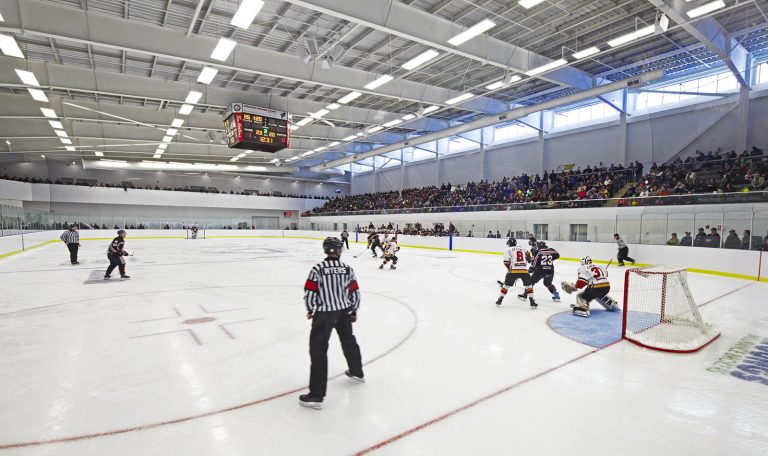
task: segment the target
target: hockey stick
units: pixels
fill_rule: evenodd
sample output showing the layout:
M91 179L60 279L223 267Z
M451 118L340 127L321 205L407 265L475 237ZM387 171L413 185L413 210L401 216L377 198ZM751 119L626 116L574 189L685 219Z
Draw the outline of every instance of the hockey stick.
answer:
M609 268L612 263L613 259L614 258L611 258L606 266L606 271Z
M353 255L353 258L358 258L364 253L369 250L368 249L367 246L365 249L356 255Z

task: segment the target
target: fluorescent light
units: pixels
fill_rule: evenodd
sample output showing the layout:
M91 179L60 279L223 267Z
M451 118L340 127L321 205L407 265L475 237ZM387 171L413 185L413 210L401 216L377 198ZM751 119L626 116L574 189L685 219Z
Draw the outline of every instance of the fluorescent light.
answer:
M385 127L379 126L373 126L375 127L371 127L368 131L369 134L377 132L383 129Z
M529 76L534 76L539 74L544 73L564 65L567 64L567 60L563 59L559 59L549 63L530 70L525 73Z
M264 4L263 0L243 0L233 17L230 23L232 25L244 29L248 29Z
M496 25L492 20L484 19L478 23L448 40L448 43L457 46L483 33L492 28Z
M65 146L65 149L68 151L72 152L76 151L76 148L71 146Z
M472 93L468 92L450 99L446 101L446 104L451 105L453 105L467 100L476 96Z
M203 94L200 92L194 91L190 91L187 96L185 100L186 105L187 104L195 104L199 101Z
M238 161L240 157L236 156L232 158L228 161L233 162Z
M163 150L167 149L168 145L167 143L163 143L158 145L158 149Z
M197 82L205 84L210 84L218 72L218 69L210 67L203 67L200 74L197 79Z
M28 90L33 99L37 101L43 102L47 102L49 101L47 97L43 91L39 89L36 89L28 88Z
M356 139L356 135L351 135L344 138L343 137L343 141L351 141L355 139Z
M65 131L61 130L54 130L57 136L64 138L67 138L68 136L68 135Z
M152 158L155 159L159 159L161 158L161 154L154 154Z
M4 22L4 19L1 13L0 15L0 22ZM44 155L43 156L44 158Z
M221 61L225 61L229 56L234 49L237 43L233 40L226 38L221 37L219 41L213 52L211 53L210 57L215 60Z
M50 126L55 129L63 130L64 127L63 126L60 121L49 121Z
M336 103L329 104L331 105L326 106L326 109L330 110L334 110L340 107L340 105Z
M359 92L353 91L343 97L337 101L337 103L342 104L346 104L363 95Z
M596 54L600 52L599 48L593 46L583 50L576 52L571 56L576 59L580 59Z
M306 117L295 124L299 127L304 126L310 123L314 120L310 117Z
M18 46L14 38L8 35L0 34L0 49L5 55L20 58L24 58L24 55Z
M179 114L184 115L189 115L192 111L194 107L193 105L187 104L183 104L179 110Z
M412 70L422 65L438 56L439 52L433 49L430 49L426 51L413 58L401 65L404 69L408 70Z
M496 90L501 88L504 86L504 82L502 81L499 81L495 82L484 87L488 90Z
M521 6L527 9L529 9L543 2L545 0L521 0L517 3Z
M616 47L622 45L640 38L654 33L655 29L655 25L651 25L639 29L635 31L621 36L612 40L608 41L608 45L612 47Z
M440 106L434 105L433 105L424 109L423 114L425 115L438 110L440 109Z
M315 149L313 149L313 152L319 152L327 149L327 147L323 146L324 147L319 147Z
M267 167L261 166L247 166L246 169L252 171L266 171L267 169Z
M415 114L408 114L404 116L401 119L405 121L408 121L413 119L417 117L416 116Z
M322 117L330 112L330 111L326 109L322 109L312 114L311 117L317 119Z
M184 121L183 119L177 119L174 119L171 124L172 127L177 128L181 127L183 125Z
M401 123L403 123L403 121L399 119L394 119L396 120L391 120L388 122L382 125L382 127L389 128L389 127L393 127L398 124Z
M18 76L24 84L39 87L40 85L33 72L28 71L19 69L14 69Z
M365 134L361 132L359 132L355 134L355 136L360 137L366 136L365 135Z
M71 145L72 143L72 141L70 139L66 138L59 138L62 143L67 145Z
M380 77L364 86L364 88L369 90L373 90L393 80L394 78L393 76L389 75L384 75Z
M342 144L338 141L334 141L329 144L329 147L334 147L340 144Z
M725 7L725 3L721 0L717 0L700 6L696 8L689 10L686 14L691 18L695 18L709 13Z
M41 111L45 117L52 118L56 118L58 117L53 109L41 107Z
M269 162L274 164L275 163L279 162L281 160L278 158L276 158L269 161Z
M178 130L174 128L170 128L166 130L166 135L173 136L174 136L177 134Z
M173 137L171 136L166 136L162 138L162 142L168 143L172 141L173 139Z
M95 156L102 157L104 156L104 153L99 151L95 151L94 154Z

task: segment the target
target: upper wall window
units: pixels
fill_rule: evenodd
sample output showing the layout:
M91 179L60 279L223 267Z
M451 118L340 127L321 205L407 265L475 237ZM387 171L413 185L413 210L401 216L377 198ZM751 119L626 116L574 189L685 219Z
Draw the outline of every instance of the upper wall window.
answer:
M738 89L738 83L734 75L728 71L720 73L676 83L653 87L648 90L654 90L654 92L641 92L637 94L636 103L636 110L644 110L664 105L690 100L696 100L705 101L712 98L707 96L708 93L714 94L732 91Z
M501 143L534 136L537 136L537 130L527 125L519 123L515 123L507 125L501 126L495 128L493 134L493 139L494 143Z
M554 128L565 128L576 125L602 120L611 120L618 117L618 112L607 104L602 102L598 102L591 104L575 108L555 112L554 119Z
M462 137L451 137L448 143L447 152L448 154L461 152L474 149L479 149L480 145L476 142L466 138Z
M756 72L756 78L755 80L757 84L768 83L768 61L757 66L755 70Z

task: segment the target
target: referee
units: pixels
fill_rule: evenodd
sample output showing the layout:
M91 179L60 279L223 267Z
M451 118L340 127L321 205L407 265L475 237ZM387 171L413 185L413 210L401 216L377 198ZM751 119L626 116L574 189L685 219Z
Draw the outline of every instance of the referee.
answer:
M629 252L629 248L624 240L619 237L621 236L617 233L613 235L617 244L618 250L617 256L618 266L625 266L624 260L629 260L633 265L637 262L633 258L628 256Z
M75 265L79 264L78 260L79 240L79 234L76 225L70 224L68 230L63 233L60 238L67 246L70 253L71 264Z
M357 320L356 313L360 304L360 291L354 272L351 267L340 261L343 245L340 239L329 236L323 243L326 259L312 268L306 281L304 298L307 311L307 319L313 319L309 342L311 363L309 387L309 394L299 396L300 405L320 410L326 393L328 370L327 354L331 333L335 329L339 337L343 353L347 361L348 369L345 373L349 378L360 382L364 382L360 350L353 332L352 324Z

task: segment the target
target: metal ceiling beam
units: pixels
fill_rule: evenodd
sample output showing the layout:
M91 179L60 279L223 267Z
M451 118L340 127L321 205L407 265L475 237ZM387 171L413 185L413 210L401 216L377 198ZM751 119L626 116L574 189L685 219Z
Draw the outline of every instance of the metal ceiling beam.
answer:
M682 0L647 0L658 8L672 20L709 49L723 61L743 88L749 89L749 83L744 76L748 61L749 53L745 48L732 39L725 28L713 17L705 17L699 20L688 21L685 12L698 5L693 5Z
M95 45L104 48L173 60L177 60L247 73L288 79L350 91L354 90L378 96L421 103L443 105L445 101L456 94L451 90L406 80L397 79L379 88L374 92L363 89L364 85L376 79L379 75L360 70L337 66L330 70L323 70L320 65L305 65L297 56L240 44L225 63L211 60L210 53L219 41L216 37L193 34L188 37L169 28L78 9L52 3L35 0L7 1L4 11L5 22L0 23L0 31L15 33L21 36L40 36L78 43ZM502 102L489 97L479 97L463 104L462 109L481 112L497 112L504 109Z
M328 168L332 168L363 159L402 149L408 147L412 147L486 127L509 122L522 118L532 113L570 104L603 95L613 91L624 89L628 87L638 87L646 83L663 78L663 71L654 71L645 74L589 89L556 99L534 105L515 108L500 114L487 116L477 120L439 131L412 138L396 143L374 149L368 152L356 154L346 158L331 161L311 167L311 171L317 172Z
M549 63L551 59L495 38L487 36L471 40L458 47L452 46L446 41L463 30L463 27L421 9L389 0L366 0L365 8L361 8L358 0L284 0L290 3L388 33L435 48L439 50L501 68L522 72ZM594 83L592 76L575 68L565 67L537 77L559 84L583 89L592 87Z

